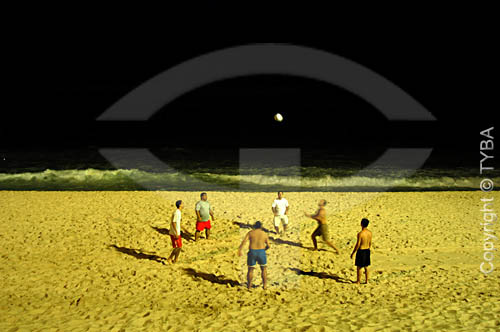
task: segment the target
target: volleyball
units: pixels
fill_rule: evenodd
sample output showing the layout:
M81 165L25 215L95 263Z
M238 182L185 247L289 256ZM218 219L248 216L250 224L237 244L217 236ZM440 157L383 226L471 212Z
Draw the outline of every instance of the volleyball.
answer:
M275 113L274 119L279 122L281 122L283 120L283 116L279 113L277 113L276 115Z

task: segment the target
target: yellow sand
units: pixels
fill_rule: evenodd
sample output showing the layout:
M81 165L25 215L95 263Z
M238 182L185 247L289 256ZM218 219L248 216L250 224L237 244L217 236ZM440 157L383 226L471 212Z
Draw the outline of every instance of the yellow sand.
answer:
M280 239L273 233L272 248L268 251L269 289L262 291L259 270L254 274L256 287L250 292L234 284L245 281L245 257L237 257L237 247L246 231L246 223L262 219L266 228L272 229L271 206L275 193L231 193L209 192L209 200L215 208L216 220L213 224L213 238L196 243L185 240L179 263L175 265L163 265L159 259L168 257L172 249L170 239L164 232L177 199L184 200L183 224L194 231L194 206L200 193L186 192L23 192L1 191L0 196L0 239L2 244L0 262L0 331L242 331L247 329L254 331L498 331L500 327L500 255L496 251L494 272L486 277L479 269L483 253L483 230L480 198L494 197L497 210L500 203L500 193L464 192L389 193L285 193L291 205L290 222L292 233ZM349 258L362 216L369 218L373 235L372 278L369 284L357 286L350 283L355 277L354 261ZM331 240L342 250L338 257L320 241L320 247L329 251L312 252L310 234L315 229L315 222L302 216L304 211L313 212L320 197L327 199ZM498 222L494 228L499 236Z

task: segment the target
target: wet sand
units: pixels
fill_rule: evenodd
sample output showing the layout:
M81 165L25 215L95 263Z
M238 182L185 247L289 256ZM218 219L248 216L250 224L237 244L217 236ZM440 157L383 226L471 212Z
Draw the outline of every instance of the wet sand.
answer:
M266 229L273 230L271 207L275 193L209 192L209 200L214 207L216 219L213 223L212 238L195 243L186 235L178 264L172 265L162 264L173 248L166 230L177 199L184 200L183 225L194 231L194 205L199 197L199 192L74 192L0 191L0 236L1 244L0 331L242 331L247 329L255 331L498 331L500 327L500 256L497 251L493 262L497 268L486 277L479 269L483 256L482 198L494 197L495 203L500 201L500 193L464 192L359 193L284 193L290 204L290 233L282 237L269 232L272 246L268 253L269 289L262 291L259 268L254 274L255 287L250 292L243 287L246 275L245 257L237 257L237 248L250 223L261 219ZM368 285L355 285L355 268L350 256L362 217L368 218L373 236L371 279ZM303 216L304 210L312 214L320 198L326 198L330 238L342 253L338 256L319 239L320 252L312 252L310 235L316 226L314 221ZM497 222L494 227L497 237L500 229Z

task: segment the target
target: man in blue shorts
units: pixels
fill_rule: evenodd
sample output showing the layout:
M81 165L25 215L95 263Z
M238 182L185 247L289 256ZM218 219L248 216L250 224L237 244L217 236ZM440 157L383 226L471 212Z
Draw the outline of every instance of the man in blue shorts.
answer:
M242 249L246 242L249 241L249 250L247 256L248 273L247 276L247 286L250 290L253 277L253 272L257 262L261 268L263 287L265 290L267 286L267 271L266 267L267 261L266 250L270 248L269 238L267 234L262 230L262 223L258 220L254 225L252 230L247 233L244 239L239 247L238 254L240 256L242 256Z

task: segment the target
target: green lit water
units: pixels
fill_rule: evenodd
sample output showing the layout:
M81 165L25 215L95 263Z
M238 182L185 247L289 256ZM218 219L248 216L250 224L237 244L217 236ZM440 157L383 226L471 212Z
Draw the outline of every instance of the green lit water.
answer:
M265 164L246 165L240 166L237 156L233 151L198 151L194 152L178 149L155 153L167 167L160 167L145 160L134 161L131 167L116 168L95 151L64 150L50 151L27 151L5 152L0 157L0 190L160 190L199 191L217 190L224 191L415 191L442 190L479 190L479 183L484 178L475 167L469 165L465 167L452 167L443 162L434 162L417 170L408 170L388 167L366 170L371 157L369 153L360 156L320 153L303 155L300 165L281 167L271 167ZM500 175L497 170L489 174L494 183L500 183Z

